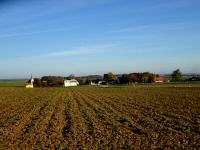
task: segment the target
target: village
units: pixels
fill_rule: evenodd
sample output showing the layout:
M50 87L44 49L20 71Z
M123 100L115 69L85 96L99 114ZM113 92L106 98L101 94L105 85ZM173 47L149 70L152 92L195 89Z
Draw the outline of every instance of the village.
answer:
M42 87L47 87L51 86L58 87L72 87L82 85L88 85L93 86L104 87L114 85L118 85L122 84L131 85L141 83L163 83L170 82L169 78L163 76L157 75L152 74L147 72L143 73L135 73L119 75L116 75L110 72L111 73L104 74L104 76L96 75L87 76L81 77L76 77L73 75L67 76L69 77L51 76L45 76L40 79L37 78L32 75L31 76L30 81L29 79L25 87L27 88Z
M103 75L91 75L78 77L73 74L69 75L68 77L56 76L44 76L40 78L35 77L37 76L32 75L25 86L26 88L43 87L71 87L87 85L87 86L106 87L110 87L119 85L126 85L149 84L147 85L156 84L175 83L181 83L179 82L186 83L199 82L200 80L200 75L196 74L184 74L179 70L181 69L176 69L170 74L161 74L163 75L152 73L147 72L139 73L119 74L115 74L111 72L107 73Z

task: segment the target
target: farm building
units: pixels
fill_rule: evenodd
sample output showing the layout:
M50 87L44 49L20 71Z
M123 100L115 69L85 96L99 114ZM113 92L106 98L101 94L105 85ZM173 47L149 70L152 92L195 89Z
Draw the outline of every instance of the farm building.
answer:
M90 83L89 84L93 86L97 85L94 81L90 81Z
M72 79L70 80L64 80L64 86L63 84L64 87L77 86L79 85L79 83L76 79Z
M154 82L159 83L165 82L169 82L167 78L159 76L155 76L157 77L154 77Z
M34 86L33 87L34 79L32 75L31 78L28 82L25 87L28 88L33 88Z

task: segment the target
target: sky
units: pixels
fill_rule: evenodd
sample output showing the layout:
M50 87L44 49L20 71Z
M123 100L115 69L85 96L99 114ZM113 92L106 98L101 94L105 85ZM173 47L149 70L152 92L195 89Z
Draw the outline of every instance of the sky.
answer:
M93 74L103 74L108 72L119 73L143 72L148 71L154 73L170 73L179 67L183 73L200 73L200 1L198 0L93 0L0 0L0 79L13 78L26 78L33 74L38 77L46 75L54 75L67 76L72 73L78 76Z

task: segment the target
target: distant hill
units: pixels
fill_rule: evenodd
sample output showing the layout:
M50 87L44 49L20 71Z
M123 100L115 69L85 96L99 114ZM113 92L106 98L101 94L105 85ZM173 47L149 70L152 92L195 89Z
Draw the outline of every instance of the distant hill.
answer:
M30 79L24 79L26 78L22 79L0 79L0 81L6 81L4 82L15 81L26 81Z

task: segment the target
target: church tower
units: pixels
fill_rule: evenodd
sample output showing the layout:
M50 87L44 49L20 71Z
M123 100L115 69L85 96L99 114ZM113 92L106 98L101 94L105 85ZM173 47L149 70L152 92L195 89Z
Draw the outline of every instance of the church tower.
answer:
M31 75L31 79L29 81L26 85L26 88L33 88L34 86L33 87L34 79L33 75Z

